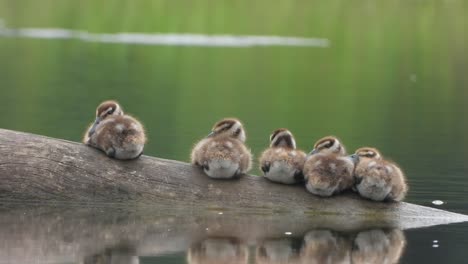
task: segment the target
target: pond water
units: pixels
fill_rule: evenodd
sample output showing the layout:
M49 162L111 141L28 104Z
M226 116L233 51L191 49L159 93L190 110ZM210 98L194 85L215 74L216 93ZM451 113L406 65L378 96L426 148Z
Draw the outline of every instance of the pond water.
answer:
M95 108L104 99L117 99L127 112L139 118L145 125L149 138L145 155L187 161L193 143L208 133L213 123L224 117L235 116L244 122L248 135L247 144L257 156L268 144L269 135L275 128L288 127L294 134L299 147L309 151L318 138L330 134L340 137L350 152L361 146L374 146L403 167L411 187L407 202L468 214L468 118L468 57L465 52L468 41L467 3L461 0L429 1L420 0L380 2L372 1L283 1L275 3L266 0L246 1L146 1L114 0L106 1L0 0L0 127L80 142L85 128L93 119ZM368 245L370 251L383 242L381 256L401 255L401 263L463 263L468 255L468 223L428 228L404 230L382 229L338 230L317 226L289 235L265 234L244 238L229 234L212 237L183 235L204 225L184 229L175 235L170 232L158 233L158 229L131 229L127 235L117 228L106 230L106 240L116 239L114 248L105 248L84 259L77 257L42 260L46 263L168 263L228 263L268 263L268 256L290 256L292 263L313 263L314 248L322 252L314 258L320 264L333 240L333 258L355 256L354 262L359 263L359 242ZM57 219L60 239L50 238L50 248L86 246L85 231L98 230L101 218L97 212L68 218L66 209L45 214L44 223L50 223ZM3 228L12 233L19 227L25 232L1 242L3 249L0 263L13 263L22 247L39 250L28 236L40 236L42 213L34 211L35 218L24 219L7 209L2 212ZM144 235L132 236L134 231L160 234L156 250L140 240ZM130 221L137 216L122 217L110 211L109 222ZM14 216L20 217L25 225L14 226ZM287 216L279 217L277 221L287 223ZM109 261L113 254L122 258ZM177 228L169 222L164 228ZM444 204L431 204L440 199ZM76 225L83 229L67 229Z

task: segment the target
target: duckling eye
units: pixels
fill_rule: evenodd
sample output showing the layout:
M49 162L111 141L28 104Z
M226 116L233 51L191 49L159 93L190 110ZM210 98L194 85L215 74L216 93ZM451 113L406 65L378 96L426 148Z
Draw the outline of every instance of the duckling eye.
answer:
M235 131L235 136L238 136L240 134L241 130L240 128Z
M371 158L375 156L376 154L373 152L363 152L365 153L360 153L359 156L361 156Z
M116 109L112 108L110 109L112 110L108 111L108 114L113 114L115 110Z

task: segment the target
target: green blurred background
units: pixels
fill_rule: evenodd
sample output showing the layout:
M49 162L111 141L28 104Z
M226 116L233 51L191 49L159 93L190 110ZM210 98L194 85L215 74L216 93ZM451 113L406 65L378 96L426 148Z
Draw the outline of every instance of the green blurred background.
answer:
M72 140L80 141L85 128L94 118L95 107L105 99L117 99L127 112L141 119L147 129L149 141L144 154L160 157L188 161L190 149L195 142L209 132L213 123L224 117L235 116L244 121L248 136L247 143L257 155L268 145L269 133L279 127L287 127L295 134L299 147L309 151L318 138L330 134L340 137L350 152L363 145L375 146L404 167L411 185L409 200L425 204L435 199L450 200L449 208L468 212L468 206L463 203L468 185L465 178L468 168L465 161L468 153L467 88L468 5L466 1L419 1L415 0L389 1L276 1L201 1L111 0L107 1L43 0L0 0L0 17L7 28L57 28L85 30L95 33L139 32L152 33L179 33L292 36L329 39L330 47L210 47L133 45L83 42L78 40L54 40L7 37L0 38L0 127Z

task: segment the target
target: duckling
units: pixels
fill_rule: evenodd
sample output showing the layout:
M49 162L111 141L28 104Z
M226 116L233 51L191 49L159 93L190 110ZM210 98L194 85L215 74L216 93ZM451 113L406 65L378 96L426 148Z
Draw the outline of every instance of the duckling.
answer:
M270 137L270 147L263 152L259 160L260 164L260 168L263 172L266 178L272 181L287 184L291 184L304 181L303 180L302 168L304 164L306 155L303 151L296 149L296 143L293 135L289 130L282 128L274 131Z
M346 152L345 148L336 137L328 136L321 139L314 145L314 149L309 153L306 159L303 170L306 182L306 187L308 191L314 194L327 197L345 190L352 187L354 183L353 173L354 167L353 161L350 157L346 156Z
M329 230L322 230L313 230L306 233L301 251L301 255L302 263L315 263L319 264L324 263L351 263L351 250L352 242L344 234Z
M196 243L189 248L187 255L187 263L192 264L208 264L215 263L238 264L247 264L248 262L249 254L247 245L239 239L234 237L211 237L213 238L208 238Z
M380 229L373 229L359 232L353 242L351 257L352 263L376 263L389 264L398 263L404 250L406 243L405 237L402 231L397 229L386 230Z
M141 123L137 120L129 115L125 115L119 104L115 101L105 101L99 105L96 111L96 120L86 131L83 142L88 145L102 150L110 157L118 159L133 159L138 157L142 154L146 138L144 129Z
M402 171L395 163L385 160L377 149L368 147L359 148L352 157L356 161L356 166L354 174L356 181L356 189L362 197L377 201L400 201L404 199L408 190L405 177Z
M89 256L85 256L83 261L80 263L87 264L139 264L140 262L135 247L129 244L118 244L110 248L106 248L99 252Z
M300 252L302 245L302 238L293 238L289 237L287 238L272 238L266 239L260 242L256 249L255 263L260 264L281 264L285 263L292 264L298 264L302 263L300 257Z
M244 144L246 136L242 123L238 119L228 118L220 121L215 124L211 132L208 136L197 143L193 149L191 155L191 163L202 168L208 177L221 179L227 179L240 176L250 170L251 166L251 155L250 151Z

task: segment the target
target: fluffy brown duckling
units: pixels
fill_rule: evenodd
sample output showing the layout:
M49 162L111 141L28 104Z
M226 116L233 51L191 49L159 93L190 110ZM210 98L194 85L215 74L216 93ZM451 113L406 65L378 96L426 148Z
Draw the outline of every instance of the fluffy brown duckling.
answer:
M356 237L353 242L353 247L351 257L352 263L361 264L374 263L391 264L398 263L404 250L406 244L406 240L403 232L397 229L388 230L374 229L373 230L361 231Z
M351 263L351 249L352 245L351 241L341 234L330 230L311 230L304 237L304 244L301 250L301 255L302 263L320 264L325 263Z
M197 143L193 149L191 155L191 163L202 168L208 177L222 179L227 179L239 176L247 172L251 167L251 162L252 156L249 149L245 145L246 135L242 124L238 119L232 118L227 118L216 123L212 129L212 131L208 136Z
M137 158L142 154L146 138L144 129L141 123L133 117L124 114L122 109L116 101L105 101L99 105L96 111L96 120L86 131L83 142L88 145L99 149L105 152L110 157L124 160Z
M295 238L290 237L286 238L271 238L265 239L259 243L256 249L255 263L258 264L301 264L303 263L300 258L300 252L302 245L302 238Z
M346 156L346 152L345 148L336 137L328 136L317 141L313 149L307 157L304 166L303 171L306 182L306 187L308 191L314 194L327 197L350 188L354 185L354 179L353 175L354 165L353 161L350 156Z
M221 237L217 238L208 238L201 241L191 246L187 254L187 263L192 264L209 264L213 263L238 264L247 264L249 255L247 245L240 240L236 238L230 237Z
M355 188L362 197L377 201L400 201L404 199L408 190L405 177L402 171L395 163L385 160L377 149L368 147L364 147L357 150L352 157L355 160L356 164L354 175L355 175L356 183Z
M293 135L289 130L282 128L274 131L270 137L270 147L263 152L259 160L260 164L260 168L263 172L266 178L272 181L287 184L291 184L304 181L303 180L302 168L304 164L306 155L303 151L296 149L296 143Z

